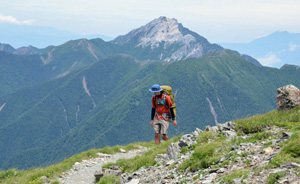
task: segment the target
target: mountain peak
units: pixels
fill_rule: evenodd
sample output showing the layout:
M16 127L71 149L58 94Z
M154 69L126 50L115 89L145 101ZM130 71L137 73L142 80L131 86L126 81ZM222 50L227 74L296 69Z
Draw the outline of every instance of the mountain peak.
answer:
M120 45L124 51L132 52L130 51L139 47L144 51L143 55L147 55L154 54L150 58L154 60L159 60L172 61L185 59L190 58L200 58L206 53L213 50L223 50L220 46L210 44L205 38L192 31L188 29L183 27L177 20L173 18L169 18L162 16L156 19L155 19L144 26L138 28L131 31L127 34L122 36L117 37L117 38L111 42L118 45ZM142 57L137 59L144 59Z
M150 48L155 48L159 47L159 43L166 42L167 44L171 44L177 41L184 41L188 42L191 41L195 41L195 38L190 35L186 37L182 34L179 28L182 25L178 24L178 23L176 19L164 17L159 17L159 18L152 21L143 27L140 31L142 31L146 33L140 40L139 46L145 47L149 45L152 47Z

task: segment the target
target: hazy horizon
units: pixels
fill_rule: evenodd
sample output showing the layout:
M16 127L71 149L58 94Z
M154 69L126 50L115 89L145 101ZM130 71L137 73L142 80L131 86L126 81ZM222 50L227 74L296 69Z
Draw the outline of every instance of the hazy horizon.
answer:
M114 0L108 1L86 0L67 0L63 1L54 0L50 1L42 0L29 0L25 1L17 0L13 1L7 0L2 0L0 7L0 24L4 22L14 24L20 24L38 26L45 26L68 31L79 34L88 35L105 35L111 37L115 37L119 35L123 35L134 29L146 24L156 18L163 16L176 19L186 27L195 32L203 36L213 43L247 43L257 38L262 37L277 31L283 30L294 33L300 33L300 25L295 23L300 21L300 1L292 0L268 0L263 2L258 0L248 0L244 1L232 0L215 0L209 1L189 0L185 1L171 0L160 1L130 0L126 1Z

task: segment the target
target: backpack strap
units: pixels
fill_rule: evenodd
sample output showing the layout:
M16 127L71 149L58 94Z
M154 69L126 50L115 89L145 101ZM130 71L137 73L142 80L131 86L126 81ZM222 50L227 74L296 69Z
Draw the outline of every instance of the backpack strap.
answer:
M167 93L163 93L164 97L163 99L167 108L169 109L168 104L167 105L166 99ZM154 94L153 98L153 102L156 109L156 105L157 106L155 102L156 102L155 99L156 101L156 97Z
M160 114L156 112L155 113L155 117L156 117L163 120L169 120L170 118L170 108L169 108L167 103L166 100L167 93L162 94L164 95L163 99L165 103L165 106L169 109L169 113L166 113ZM156 97L154 94L153 98L153 102L156 109L156 105L157 106L155 102L156 102L155 99L156 101Z

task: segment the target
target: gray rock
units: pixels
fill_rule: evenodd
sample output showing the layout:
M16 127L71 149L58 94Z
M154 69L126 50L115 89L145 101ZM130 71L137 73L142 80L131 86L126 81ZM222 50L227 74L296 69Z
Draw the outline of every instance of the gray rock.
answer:
M170 161L166 163L166 166L168 166L172 165L176 163L174 160L170 160Z
M283 163L279 166L282 168L291 168L296 167L300 168L300 164L293 162L286 162L288 163Z
M237 145L233 145L231 148L231 150L235 150L239 148Z
M187 135L183 135L180 140L178 146L179 144L180 148L185 147L183 146L189 147L194 144L197 144L197 139L195 135L191 134L185 134Z
M111 155L102 153L97 153L97 155L101 158L107 158L111 157Z
M224 168L220 168L217 172L218 173L224 173L228 170Z
M234 130L234 126L235 126L233 122L229 121L231 122L227 122L223 124L219 124L218 127L220 132L221 130L221 132L225 130Z
M294 133L288 132L282 132L282 136L281 139L289 139L292 135Z
M39 179L43 182L41 183L47 184L51 182L50 179L49 179L45 176L43 176Z
M100 180L102 176L103 178L104 174L102 168L101 170L99 170L94 173L94 178L95 176L96 180Z
M235 127L235 123L231 121L225 123L232 129L236 128Z
M206 179L209 180L213 181L214 180L217 178L217 173L211 173L211 175L210 173Z
M139 179L132 179L132 180L126 183L127 184L139 184Z
M231 139L237 136L237 135L235 131L227 130L222 132L222 133L227 137Z
M127 153L126 150L125 150L121 148L120 151L122 153Z
M209 131L217 134L218 132L219 134L219 128L216 126L210 127L212 126L206 126L205 131Z
M103 169L104 171L104 175L111 175L120 176L122 174L122 170L121 167L117 166L112 166L107 169Z
M198 128L196 128L196 129L192 134L196 136L194 137L196 137L202 133L204 132L200 129Z
M291 84L284 86L277 89L277 92L278 94L276 98L277 100L277 105L279 110L291 109L297 106L300 106L300 90L296 87Z
M237 178L233 179L234 183L237 184L241 184L242 182L242 177Z
M169 158L170 159L174 159L180 156L181 154L180 152L181 150L178 144L179 143L171 143L167 148L167 154Z

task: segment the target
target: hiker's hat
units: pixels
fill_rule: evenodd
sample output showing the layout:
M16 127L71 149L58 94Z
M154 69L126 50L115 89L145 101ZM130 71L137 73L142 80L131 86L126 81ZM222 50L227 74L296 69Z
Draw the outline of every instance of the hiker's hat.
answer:
M148 90L153 93L162 91L163 89L160 88L160 85L156 84L154 84L151 89Z

